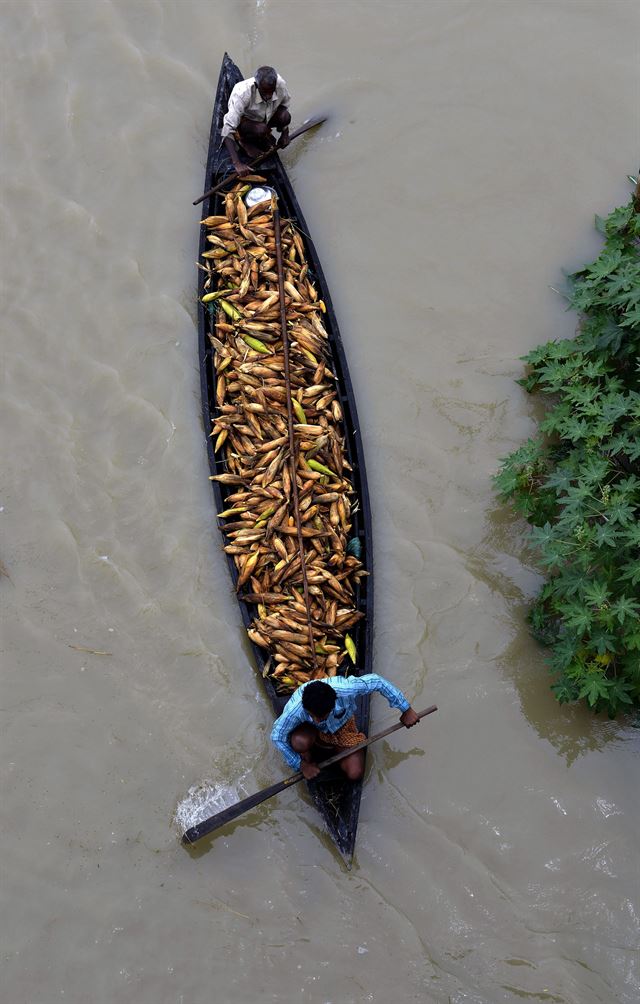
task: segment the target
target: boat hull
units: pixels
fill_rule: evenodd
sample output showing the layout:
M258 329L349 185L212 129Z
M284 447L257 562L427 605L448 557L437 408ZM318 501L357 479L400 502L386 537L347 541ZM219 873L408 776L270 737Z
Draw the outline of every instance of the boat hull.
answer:
M372 672L373 612L373 595L371 519L362 446L353 390L337 321L318 255L288 177L278 156L274 155L260 165L259 171L276 191L281 215L293 220L303 237L306 255L319 294L326 306L325 322L343 417L345 440L345 456L351 466L354 495L358 502L353 515L352 535L358 538L362 551L362 559L368 575L360 580L356 588L355 606L364 615L352 631L358 655L352 673L359 675ZM345 860L350 863L354 848L363 782L348 782L337 767L327 777L307 784L312 800L323 818L330 834ZM213 333L211 315L201 302L204 291L205 273L199 270L199 296L198 317L202 402L209 463L212 475L221 473L220 457L214 453L213 439L208 435L216 416L215 393L216 384L215 358L210 339ZM205 190L212 188L232 172L233 168L220 134L230 92L243 75L226 53L222 64L214 106L205 180ZM289 698L277 692L265 670L266 652L250 641L257 671L277 717ZM359 699L356 717L359 729L367 735L369 723L369 697ZM220 195L214 195L203 201L204 218L225 212ZM212 481L216 511L223 511L228 490L217 481ZM244 626L249 628L256 612L249 603L240 603ZM237 584L238 573L233 559L227 555L232 581ZM201 228L200 255L207 249L204 228Z

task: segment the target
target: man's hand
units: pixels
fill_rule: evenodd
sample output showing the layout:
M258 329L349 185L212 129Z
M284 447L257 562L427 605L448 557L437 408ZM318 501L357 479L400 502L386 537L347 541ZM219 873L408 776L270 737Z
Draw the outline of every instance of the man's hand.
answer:
M417 724L420 720L417 713L410 707L400 716L400 721L405 727L410 728Z
M300 769L304 778L308 780L314 779L320 772L320 768L315 763L308 761L302 761Z
M242 178L251 173L252 168L248 165L238 160L234 165L235 170L238 176Z
M277 148L282 149L286 148L289 144L289 130L287 126L282 131L278 140L277 144Z

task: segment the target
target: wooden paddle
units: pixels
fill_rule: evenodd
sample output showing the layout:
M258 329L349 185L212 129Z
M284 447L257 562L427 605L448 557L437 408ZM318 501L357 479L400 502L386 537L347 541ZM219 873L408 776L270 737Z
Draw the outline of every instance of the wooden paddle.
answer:
M203 837L237 818L241 815L301 780L303 776L301 772L297 772L281 781L254 794L240 801L187 830L182 838L182 844L191 845ZM356 745L345 750L321 762L317 765L321 770L366 747L398 730L406 727L399 721L398 723ZM433 705L418 713L418 720L437 711L437 706ZM317 780L323 780L320 775Z
M318 115L304 121L302 125L289 135L289 143L294 139L302 134L326 121L327 115ZM237 172L233 172L224 179L193 202L194 207L211 195L217 192L226 185L241 177ZM273 154L278 151L277 143L260 155L249 162L246 167L253 168Z

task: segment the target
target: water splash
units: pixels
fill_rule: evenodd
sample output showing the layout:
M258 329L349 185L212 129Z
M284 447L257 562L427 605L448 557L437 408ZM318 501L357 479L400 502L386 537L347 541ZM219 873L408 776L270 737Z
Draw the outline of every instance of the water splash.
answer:
M206 779L190 788L186 796L177 806L173 821L182 836L187 830L236 803L250 794L244 783L250 771L246 771L241 777L232 784L222 784Z

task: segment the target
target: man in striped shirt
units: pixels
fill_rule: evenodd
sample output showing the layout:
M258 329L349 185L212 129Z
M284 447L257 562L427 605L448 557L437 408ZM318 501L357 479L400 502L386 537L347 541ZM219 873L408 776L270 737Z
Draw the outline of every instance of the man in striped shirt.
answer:
M390 706L401 710L400 720L408 729L418 722L418 717L401 691L386 679L376 674L367 674L360 677L336 677L305 683L292 695L272 729L271 738L291 767L302 772L305 779L310 780L318 775L320 768L313 762L315 754L321 754L322 759L355 745L367 738L357 728L355 721L356 701L358 697L378 691L388 700ZM364 750L359 750L340 761L340 767L351 781L360 780L364 771Z
M285 80L271 66L261 66L254 76L241 81L234 86L229 99L228 110L224 117L221 135L233 163L235 171L241 176L249 172L250 168L239 159L236 139L241 144L249 156L253 158L268 149L273 143L272 128L281 133L277 145L281 149L288 145L291 116L288 109L290 97Z

